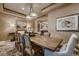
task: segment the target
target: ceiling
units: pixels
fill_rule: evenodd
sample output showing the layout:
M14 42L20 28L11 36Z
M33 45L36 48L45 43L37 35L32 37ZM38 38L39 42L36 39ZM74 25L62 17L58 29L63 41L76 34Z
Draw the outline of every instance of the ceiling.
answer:
M23 14L28 15L30 11L30 4L28 3L5 3L4 6L4 8L17 12ZM33 7L34 13L35 11L38 15L38 16L42 15L42 14L41 10L45 8L51 4L52 3L33 3Z

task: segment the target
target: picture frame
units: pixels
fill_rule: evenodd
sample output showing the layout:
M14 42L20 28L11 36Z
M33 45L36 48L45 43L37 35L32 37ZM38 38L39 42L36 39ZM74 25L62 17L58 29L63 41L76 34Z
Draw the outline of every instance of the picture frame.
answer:
M56 26L56 30L59 31L79 31L79 26L78 28L79 23L78 18L79 16L77 15L73 15L71 16L59 18L57 19Z
M44 30L48 30L48 22L46 21L42 22L40 24L40 31Z

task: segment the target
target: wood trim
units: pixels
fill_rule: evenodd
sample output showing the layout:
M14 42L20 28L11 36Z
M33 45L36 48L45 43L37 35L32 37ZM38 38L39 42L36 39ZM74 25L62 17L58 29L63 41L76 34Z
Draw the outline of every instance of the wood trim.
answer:
M48 15L43 15L36 18L37 19L47 16Z
M57 3L51 3L51 4L40 10L43 10Z
M3 9L6 10L16 13L21 15L26 16L25 14L20 13L7 8L4 6L4 2L3 5Z

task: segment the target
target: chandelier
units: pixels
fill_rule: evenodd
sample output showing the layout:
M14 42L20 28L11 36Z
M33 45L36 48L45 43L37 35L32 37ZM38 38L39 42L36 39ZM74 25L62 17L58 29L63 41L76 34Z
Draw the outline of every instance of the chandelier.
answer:
M30 3L30 10L29 14L25 17L28 19L32 19L37 17L37 15L34 11L33 9L33 5L34 4Z

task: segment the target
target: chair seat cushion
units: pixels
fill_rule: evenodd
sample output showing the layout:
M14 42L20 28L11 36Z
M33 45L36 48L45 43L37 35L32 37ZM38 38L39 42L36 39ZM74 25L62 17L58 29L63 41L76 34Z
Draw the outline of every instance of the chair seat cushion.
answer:
M67 44L65 44L61 47L60 52L61 52L65 51L67 46Z
M32 52L30 48L25 48L26 53L30 55L33 55L34 54L34 50L32 48Z

